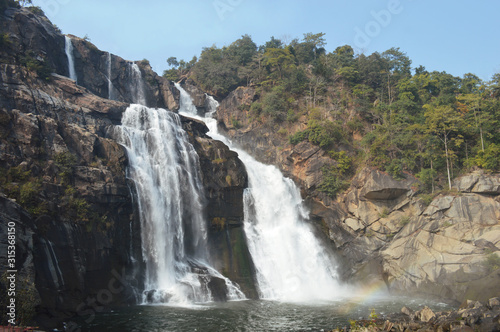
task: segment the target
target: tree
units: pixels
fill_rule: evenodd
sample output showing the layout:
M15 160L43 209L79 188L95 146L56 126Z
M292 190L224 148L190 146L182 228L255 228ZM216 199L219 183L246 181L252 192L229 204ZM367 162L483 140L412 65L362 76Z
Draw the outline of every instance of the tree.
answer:
M449 187L451 191L451 174L450 170L451 166L451 160L450 141L452 133L457 132L462 123L462 118L458 112L450 105L434 105L424 104L427 129L427 132L434 134L444 143L446 159L447 174Z
M288 47L284 49L274 48L269 48L265 50L264 57L264 63L268 66L273 70L278 71L280 80L281 78L282 80L284 71L293 64L294 57L291 53Z
M252 59L257 52L257 45L254 43L249 35L243 35L242 37L231 44L227 49L229 56L233 57L237 64L242 66L246 66Z
M267 49L272 48L282 49L284 47L283 43L280 39L276 39L273 35L270 40L265 43L265 45L259 47L259 51L261 52L265 52Z
M178 62L176 57L169 57L167 60L168 65L171 67L177 67L179 66L179 62Z

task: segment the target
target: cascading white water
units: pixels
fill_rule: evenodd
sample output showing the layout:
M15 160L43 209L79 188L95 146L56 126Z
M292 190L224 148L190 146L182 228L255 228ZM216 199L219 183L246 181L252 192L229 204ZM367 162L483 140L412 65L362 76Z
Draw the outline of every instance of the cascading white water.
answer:
M65 36L65 52L68 59L68 66L69 78L73 79L73 80L77 81L77 77L74 63L73 46L71 38L69 36Z
M129 159L129 176L135 184L141 221L141 233L143 257L146 265L145 278L145 289L143 301L149 303L166 303L178 305L201 302L209 302L213 299L210 287L211 280L218 278L225 281L229 300L235 300L245 298L240 290L207 263L207 236L206 221L203 216L203 201L198 156L192 145L188 142L187 135L182 128L179 115L163 109L152 109L141 105L133 104L123 114L122 125L117 127L116 135L119 142L126 147Z
M107 70L108 90L108 99L113 100L115 100L116 99L114 91L114 86L113 86L111 78L112 78L112 58L111 53L108 52L107 55L107 61L106 59L107 65Z
M201 118L196 116L195 108L182 103L192 103L192 98L182 98L184 93L188 95L179 84L175 84L181 93L181 104L180 112L185 112L186 116L196 117L204 121L209 129L208 135L223 142L239 155L247 170L249 181L249 187L244 194L245 214L245 231L249 248L256 270L260 298L293 302L305 302L323 300L336 300L346 295L338 282L336 264L317 239L308 223L308 213L303 204L299 190L292 180L284 177L276 167L260 163L247 153L238 148L218 132L216 120L211 117L219 103L208 95L210 108L207 113L209 117Z
M147 104L145 92L144 82L142 76L139 66L135 63L130 63L131 74L132 80L131 90L132 96L131 96L134 103L143 105Z

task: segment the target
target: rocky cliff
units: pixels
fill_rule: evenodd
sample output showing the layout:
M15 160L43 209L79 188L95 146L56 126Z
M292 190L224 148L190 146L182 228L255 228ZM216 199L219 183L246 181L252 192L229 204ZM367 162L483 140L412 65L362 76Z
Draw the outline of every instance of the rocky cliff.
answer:
M285 133L273 123L259 120L250 110L251 103L258 99L258 90L252 87L239 87L221 101L217 116L220 127L226 134L261 161L278 166L285 175L293 179L301 187L303 196L310 206L311 220L329 236L331 246L335 247L340 262L339 273L345 281L385 288L397 294L412 294L459 302L469 299L485 301L493 294L500 292L500 266L499 249L500 212L498 186L500 175L478 171L456 179L451 192L443 192L438 195L421 195L417 179L410 174L404 174L403 179L396 180L388 174L371 168L361 167L349 181L349 187L334 199L318 189L324 178L323 168L335 163L325 150L306 141L291 146ZM298 120L295 127L305 126L304 121Z
M178 108L178 94L172 84L154 73L146 61L133 63L101 51L85 40L72 36L77 82L68 78L68 59L65 53L65 38L44 16L25 8L8 8L2 15L1 25L2 43L0 50L0 232L0 259L6 262L7 224L14 221L17 234L16 251L16 264L23 287L29 290L29 308L42 326L51 327L62 319L78 314L86 319L110 306L136 302L142 280L140 226L134 203L133 188L126 177L127 157L125 150L112 138L113 126L120 124L122 113L139 93L148 106ZM210 139L203 124L184 118L182 123L199 155L208 202L206 211L211 227L210 237L218 269L238 283L249 296L255 295L251 262L242 233L241 223L243 219L242 193L247 183L246 172L237 156L221 143ZM7 268L2 265L0 275Z

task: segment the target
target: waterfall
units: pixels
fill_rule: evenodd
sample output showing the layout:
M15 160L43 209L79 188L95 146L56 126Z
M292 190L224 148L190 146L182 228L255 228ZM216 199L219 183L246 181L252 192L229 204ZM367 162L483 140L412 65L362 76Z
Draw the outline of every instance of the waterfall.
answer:
M74 64L73 47L72 41L70 37L69 36L65 36L65 49L66 55L68 59L68 67L69 77L77 82L77 77Z
M132 96L131 96L133 103L144 105L148 104L147 103L146 99L144 82L142 76L139 66L135 63L130 63L131 75L132 80L131 91Z
M129 159L128 177L135 183L141 223L142 252L146 267L143 303L166 303L178 305L213 301L214 287L220 287L220 280L225 284L225 291L229 300L241 299L245 297L238 288L209 265L207 254L207 223L203 216L203 193L198 156L192 145L188 141L187 135L182 128L179 115L163 109L152 109L141 105L133 104L123 114L122 125L117 127L116 135L119 142L126 147Z
M316 237L308 222L308 212L304 206L298 188L291 179L285 178L276 167L260 163L247 153L237 147L230 141L218 133L217 122L211 116L215 111L218 104L212 97L207 96L211 109L206 113L211 117L203 118L209 129L208 135L223 142L239 155L247 170L249 181L249 186L244 195L245 219L244 227L248 245L256 270L256 275L260 298L265 299L294 302L325 301L338 299L345 295L338 281L335 263ZM187 116L196 117L192 107L182 104L188 99L181 99L181 107L179 112L184 112ZM182 96L183 88L176 84Z
M108 99L112 100L116 100L115 94L114 91L114 87L112 83L112 58L111 53L108 52L107 54L107 58L106 62L107 66L107 70L108 90Z

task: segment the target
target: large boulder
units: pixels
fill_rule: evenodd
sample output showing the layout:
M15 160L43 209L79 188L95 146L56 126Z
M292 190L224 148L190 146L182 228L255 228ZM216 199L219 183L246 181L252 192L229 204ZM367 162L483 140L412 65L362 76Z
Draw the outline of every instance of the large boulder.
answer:
M460 177L454 180L451 186L462 192L483 194L492 195L500 195L500 173L486 174L483 170L478 170Z

